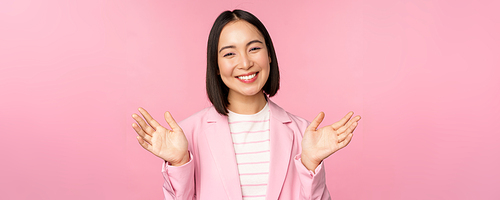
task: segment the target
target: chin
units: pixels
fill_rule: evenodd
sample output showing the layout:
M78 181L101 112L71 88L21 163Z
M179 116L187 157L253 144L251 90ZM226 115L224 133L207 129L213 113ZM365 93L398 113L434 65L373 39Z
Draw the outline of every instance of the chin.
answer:
M259 91L250 93L249 92L247 96L254 96L258 95L263 94L262 90Z
M248 90L244 91L241 91L240 95L241 94L245 96L249 96L249 97L258 95L263 92L261 91L263 90Z

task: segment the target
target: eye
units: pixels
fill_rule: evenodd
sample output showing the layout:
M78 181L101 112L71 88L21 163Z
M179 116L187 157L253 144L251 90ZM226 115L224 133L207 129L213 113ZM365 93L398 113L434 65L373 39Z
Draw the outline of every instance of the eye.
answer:
M252 51L253 51L261 49L260 47L254 47L249 50Z
M222 56L225 57L235 55L234 53L227 53Z

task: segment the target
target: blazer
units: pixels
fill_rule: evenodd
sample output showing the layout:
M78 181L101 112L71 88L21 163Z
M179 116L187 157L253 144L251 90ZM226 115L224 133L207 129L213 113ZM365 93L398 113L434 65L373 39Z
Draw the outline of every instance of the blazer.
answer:
M227 119L227 116L220 115L213 106L204 109L187 118L179 123L188 141L191 158L189 162L182 166L174 167L164 162L162 169L164 180L163 188L165 199L183 200L187 199L218 200L233 200L242 199L241 188L234 150ZM331 199L326 186L325 173L323 162L316 168L314 173L306 169L300 159L302 135L310 122L289 113L268 99L270 110L270 169L266 200L276 200Z

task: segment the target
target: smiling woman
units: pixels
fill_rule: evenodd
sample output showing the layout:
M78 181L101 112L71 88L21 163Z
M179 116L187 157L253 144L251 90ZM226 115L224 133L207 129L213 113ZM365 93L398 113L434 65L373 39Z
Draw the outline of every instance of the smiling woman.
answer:
M291 114L272 102L269 98L275 95L279 87L279 71L275 51L269 34L263 24L252 14L242 10L224 11L215 21L210 33L207 48L207 93L213 106L202 110L177 124L169 112L165 112L165 119L173 130L168 130L159 124L146 110L138 108L144 119L135 113L131 116L138 122L131 125L138 134L137 138L142 147L165 161L162 171L165 181L163 186L165 199L297 199L330 199L330 195L326 187L324 159L349 144L360 117L350 112L338 122L318 129L324 117L322 112L309 124L306 120Z

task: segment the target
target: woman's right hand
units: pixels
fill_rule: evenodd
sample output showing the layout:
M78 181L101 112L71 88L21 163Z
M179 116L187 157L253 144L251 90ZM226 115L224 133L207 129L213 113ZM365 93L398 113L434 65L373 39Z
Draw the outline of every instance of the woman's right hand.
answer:
M175 121L169 112L165 112L165 119L172 130L170 130L162 126L155 120L151 116L145 109L139 107L139 111L146 121L137 114L133 114L132 116L137 123L133 123L132 126L139 136L137 136L138 141L143 148L168 162L173 166L181 166L190 161L190 158L188 150L188 142L182 130Z

